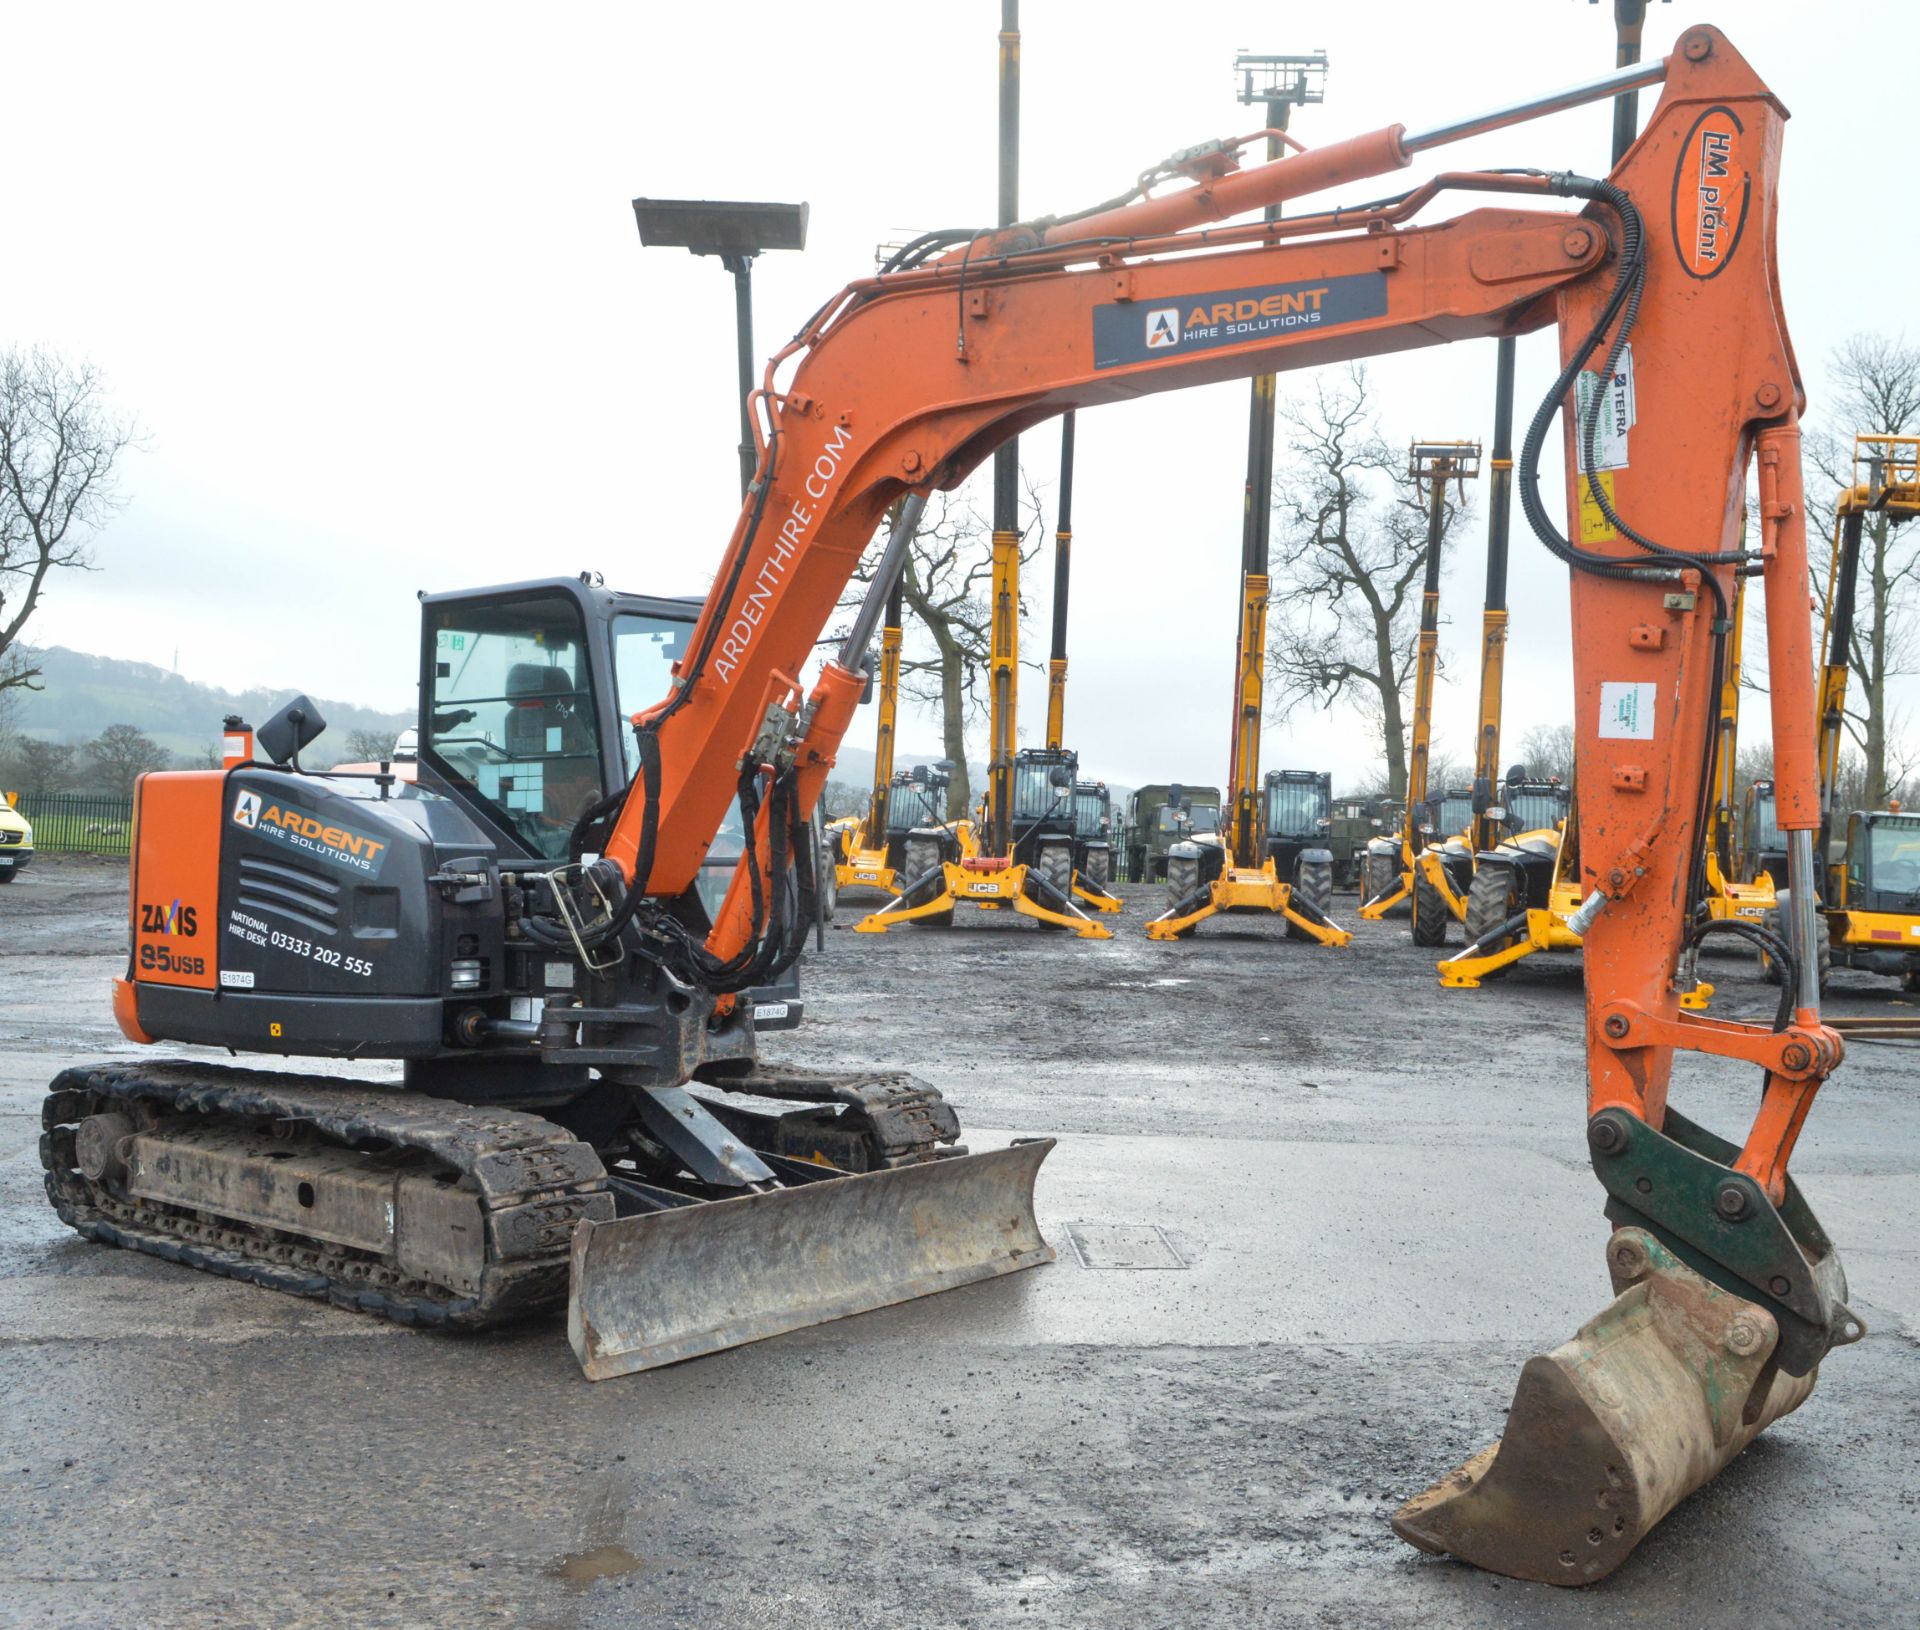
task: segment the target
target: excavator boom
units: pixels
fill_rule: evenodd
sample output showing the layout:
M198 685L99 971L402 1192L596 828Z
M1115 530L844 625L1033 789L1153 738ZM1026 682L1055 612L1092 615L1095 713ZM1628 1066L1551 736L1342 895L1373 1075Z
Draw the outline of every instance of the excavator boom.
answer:
M1533 532L1570 568L1587 996L1588 1142L1614 1225L1651 1243L1621 1294L1650 1304L1644 1317L1618 1310L1610 1353L1658 1341L1686 1383L1636 1396L1587 1445L1671 1429L1663 1413L1707 1388L1665 1309L1677 1301L1739 1327L1763 1379L1809 1376L1828 1347L1858 1337L1837 1258L1786 1172L1817 1087L1842 1057L1810 977L1812 834L1819 821L1798 418L1804 398L1783 318L1773 253L1784 108L1719 32L1697 27L1665 62L1638 64L1574 90L1422 133L1392 128L1241 171L1233 154L1189 188L1075 217L926 239L831 300L769 367L758 402L763 441L755 480L669 698L637 719L658 771L629 795L605 849L631 890L668 898L683 891L747 761L811 806L854 706L861 636L803 692L800 669L882 514L901 494L955 486L999 444L1048 418L1145 394L1447 342L1556 327L1563 370L1522 441L1515 486ZM1787 832L1796 911L1789 940L1772 942L1791 972L1774 1026L1714 1021L1680 1010L1675 973L1692 940L1735 573L1751 561L1764 576L1780 826ZM1499 1569L1582 1583L1613 1567L1657 1516L1736 1453L1744 1433L1709 1428L1680 1472L1628 1491L1638 1516L1599 1548L1503 1495L1502 1460L1524 1459L1535 1427L1517 1417L1508 1447L1404 1515L1403 1535ZM1605 181L1534 172L1445 174L1382 204L1224 226L1227 216L1400 168L1422 149L1653 83L1665 87L1644 131ZM1761 1110L1741 1143L1716 1140L1667 1107L1674 1061L1683 1052L1743 1061L1763 1072ZM758 932L752 870L770 859L767 812L708 941L714 957L736 956ZM1557 412L1566 450L1565 535L1539 495L1539 460ZM1437 197L1473 190L1496 201L1429 226L1414 217ZM1760 547L1743 549L1741 515L1747 470L1758 464ZM1777 1391L1753 1399L1746 1424L1799 1400ZM1607 1480L1584 1458L1565 1475Z

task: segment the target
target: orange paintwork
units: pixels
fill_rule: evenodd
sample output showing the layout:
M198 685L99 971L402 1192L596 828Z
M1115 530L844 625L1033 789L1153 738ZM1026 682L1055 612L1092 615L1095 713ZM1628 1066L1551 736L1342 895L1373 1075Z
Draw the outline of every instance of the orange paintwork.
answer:
M136 824L131 871L133 948L130 975L137 982L211 989L217 984L219 855L223 831L224 771L158 772L142 776L135 790Z
M1541 180L1519 175L1442 177L1386 207L1180 232L1336 181L1382 174L1407 162L1393 129L1204 182L1174 196L1058 225L1036 253L1001 259L1021 230L990 236L929 264L849 285L769 367L758 401L769 424L758 474L688 648L710 654L660 728L661 804L650 894L683 893L733 794L738 757L808 657L887 506L908 489L953 488L1003 440L1059 414L1171 389L1557 324L1564 358L1575 353L1614 292L1619 221L1611 207L1553 208ZM1637 532L1679 552L1738 549L1747 473L1759 448L1773 722L1782 827L1815 825L1812 670L1797 421L1805 400L1782 314L1774 254L1783 109L1722 34L1692 28L1668 62L1662 100L1610 180L1634 201L1646 233L1645 284L1632 340L1632 410L1611 436L1610 503ZM1748 1040L1694 1025L1674 987L1718 700L1711 659L1716 600L1705 574L1732 600L1733 567L1708 565L1631 581L1571 573L1583 892L1605 891L1609 904L1586 930L1590 1112L1616 1105L1661 1125L1674 1048L1750 1056ZM1817 1072L1771 1085L1741 1163L1777 1194L1806 1100L1840 1053L1838 1036L1805 1013L1792 1027ZM833 756L860 677L827 663L801 750L814 786ZM1591 551L1642 564L1647 556L1608 525L1583 476L1568 476L1566 533ZM1485 207L1428 227L1405 223L1444 186L1533 197L1532 207ZM623 807L606 853L632 877L645 807L637 788ZM723 956L745 944L750 926L739 877L709 945ZM1194 329L1279 291L1285 316L1262 327ZM1608 1039L1600 1011L1646 1020ZM1127 342L1095 355L1101 315ZM1577 470L1572 413L1565 415L1568 471ZM1366 300L1341 303L1335 292L1365 286Z
M116 978L113 982L112 1009L116 1023L121 1031L129 1040L141 1045L152 1045L155 1039L140 1026L137 1011L137 988L131 979Z

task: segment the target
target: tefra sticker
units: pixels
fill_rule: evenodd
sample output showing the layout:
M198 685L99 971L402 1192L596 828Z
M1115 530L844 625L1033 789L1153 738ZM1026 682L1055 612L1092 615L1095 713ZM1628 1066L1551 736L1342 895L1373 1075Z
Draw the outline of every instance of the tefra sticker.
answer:
M1603 739L1650 740L1655 737L1655 711L1658 686L1650 682L1602 682L1597 736Z
M1604 381L1596 370L1583 370L1576 379L1576 430L1583 470L1605 472L1629 467L1629 432L1638 420L1631 345L1623 349L1611 381ZM1584 464L1586 428L1591 415L1593 419L1593 464ZM1597 415L1594 410L1595 397L1600 398Z

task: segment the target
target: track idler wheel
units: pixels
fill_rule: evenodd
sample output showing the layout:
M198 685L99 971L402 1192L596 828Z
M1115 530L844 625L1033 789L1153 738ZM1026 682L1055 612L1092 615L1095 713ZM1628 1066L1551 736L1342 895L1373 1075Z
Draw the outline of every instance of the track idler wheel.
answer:
M1769 1424L1794 1410L1810 1395L1818 1371L1789 1377L1773 1361L1779 1328L1770 1312L1701 1278L1641 1228L1618 1229L1607 1246L1616 1299L1558 1350L1529 1360L1520 1377L1503 1438L1403 1506L1391 1521L1397 1535L1426 1552L1450 1555L1501 1575L1565 1586L1591 1584L1612 1573L1666 1514L1725 1467Z

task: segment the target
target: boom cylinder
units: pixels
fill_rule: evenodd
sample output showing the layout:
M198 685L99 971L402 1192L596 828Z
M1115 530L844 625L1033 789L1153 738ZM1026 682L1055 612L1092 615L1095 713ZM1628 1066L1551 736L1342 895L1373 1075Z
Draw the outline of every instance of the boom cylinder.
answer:
M1776 817L1781 831L1812 831L1819 826L1817 747L1808 723L1814 717L1813 667L1800 436L1797 415L1789 414L1783 423L1762 429L1757 438L1771 705L1775 752Z

